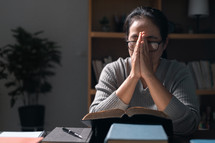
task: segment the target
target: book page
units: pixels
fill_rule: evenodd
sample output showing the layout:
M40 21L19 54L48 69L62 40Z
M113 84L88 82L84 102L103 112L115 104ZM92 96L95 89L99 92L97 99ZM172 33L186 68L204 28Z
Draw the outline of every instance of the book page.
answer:
M165 118L168 118L168 116L164 113L160 111L150 109L142 107L131 107L127 109L126 114L130 117L136 114L145 114L157 116Z
M109 110L101 111L93 113L89 113L85 116L84 116L82 120L87 120L98 119L111 118L118 117L116 118L121 118L125 113L126 112L120 109L113 109Z

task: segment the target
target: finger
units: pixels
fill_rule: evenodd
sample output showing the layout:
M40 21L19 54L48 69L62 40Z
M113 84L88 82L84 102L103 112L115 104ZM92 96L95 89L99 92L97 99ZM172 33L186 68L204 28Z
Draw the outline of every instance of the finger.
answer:
M140 49L140 53L143 53L144 45L144 41L143 36L144 38L144 32L141 32L140 40L139 45Z
M144 53L149 53L149 48L147 39L144 37L143 36L144 46Z
M144 45L144 35L146 35L142 32L141 31L141 36L140 49L140 68L142 68L143 63L143 59Z
M143 37L141 34L141 36L140 47L139 45L140 49L140 54L143 54L144 50L143 52L144 48L144 44Z
M134 52L139 52L140 46L141 37L141 33L140 31L138 38L138 39L135 46Z
M140 63L142 63L144 50L144 43L145 42L141 41L140 54Z

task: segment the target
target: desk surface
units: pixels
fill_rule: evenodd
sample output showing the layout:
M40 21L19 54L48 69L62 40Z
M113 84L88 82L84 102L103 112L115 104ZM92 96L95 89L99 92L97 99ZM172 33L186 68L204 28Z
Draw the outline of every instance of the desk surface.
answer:
M190 143L190 139L215 139L215 130L197 130L195 133L189 136L173 136L173 137L169 139L169 143Z
M192 139L215 139L215 130L198 130L193 134L191 135L186 137L178 136L174 136L173 139L173 143L191 143L189 142L191 138Z
M191 143L189 142L191 138L192 139L215 139L215 130L197 130L195 133L189 136L184 137L182 136L173 136L172 141L169 143L173 142L174 143ZM51 133L49 132L51 131L47 131L47 134Z

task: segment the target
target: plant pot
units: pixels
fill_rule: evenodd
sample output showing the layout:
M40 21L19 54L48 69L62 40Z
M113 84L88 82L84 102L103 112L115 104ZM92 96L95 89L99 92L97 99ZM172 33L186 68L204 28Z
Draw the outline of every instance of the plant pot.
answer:
M42 105L33 105L29 106L25 106L19 107L18 111L19 111L20 122L22 127L22 130L43 130L44 123L45 107Z

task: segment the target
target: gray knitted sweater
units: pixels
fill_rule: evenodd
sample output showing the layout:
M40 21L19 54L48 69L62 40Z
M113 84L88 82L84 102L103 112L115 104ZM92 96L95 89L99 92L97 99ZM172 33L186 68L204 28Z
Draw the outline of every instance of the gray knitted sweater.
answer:
M174 60L161 59L160 65L158 67L156 73L157 78L162 82L164 86L173 96L170 102L164 111L173 121L173 129L175 134L183 135L187 135L191 133L197 129L200 120L199 113L199 107L196 94L195 93L195 85L191 74L189 70L185 65L178 62ZM100 76L99 82L96 86L96 93L95 98L93 102L90 107L90 112L96 112L115 108L119 108L124 110L130 107L136 106L140 106L152 109L157 110L157 108L149 92L148 88L144 89L141 82L139 81L136 86L132 99L128 105L122 102L118 97L115 92L123 82L128 76L131 70L131 57L124 59L120 58L116 61L109 64L104 68Z

